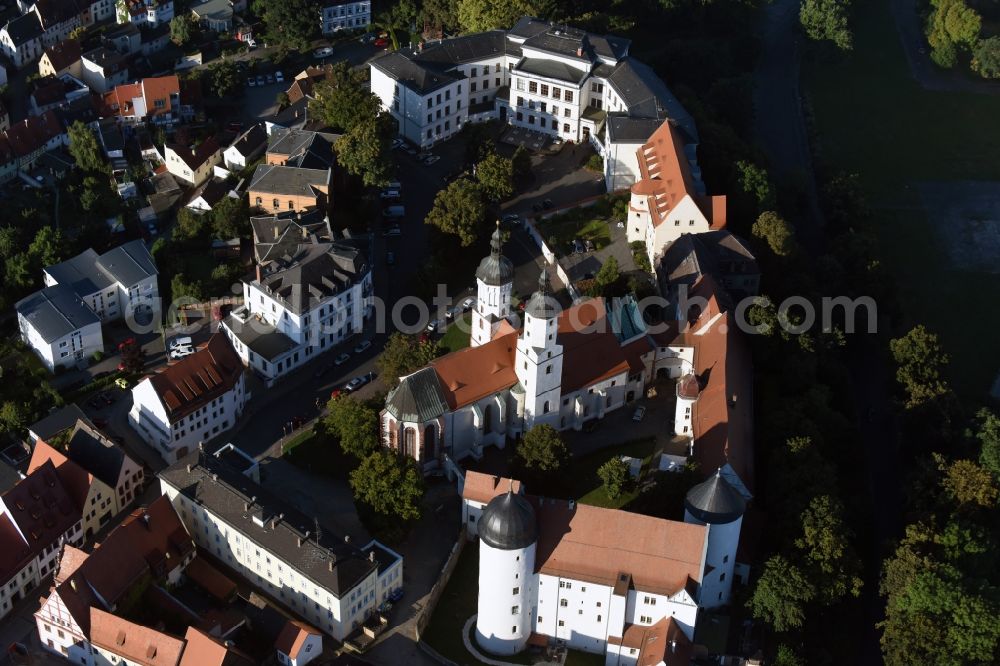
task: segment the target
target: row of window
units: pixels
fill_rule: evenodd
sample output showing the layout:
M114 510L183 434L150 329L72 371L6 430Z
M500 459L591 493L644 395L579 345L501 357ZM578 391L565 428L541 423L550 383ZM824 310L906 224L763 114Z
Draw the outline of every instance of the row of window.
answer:
M574 102L574 91L569 89L564 89L535 81L528 80L527 85L527 92L547 97L551 96L554 99L569 102ZM518 78L515 85L517 91L525 91L525 80Z

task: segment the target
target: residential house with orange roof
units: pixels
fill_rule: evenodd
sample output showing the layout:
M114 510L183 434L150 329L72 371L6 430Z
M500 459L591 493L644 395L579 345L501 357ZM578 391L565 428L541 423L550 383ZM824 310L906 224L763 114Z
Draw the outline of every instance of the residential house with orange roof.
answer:
M0 618L10 613L14 605L26 597L54 570L58 554L63 544L81 545L84 539L80 509L52 461L47 461L32 470L27 476L0 497Z
M179 78L175 75L158 77L147 77L138 82L120 85L102 95L100 113L102 117L114 117L124 124L130 125L148 121L158 125L172 125L190 113L190 108L181 105L181 88Z
M644 395L646 383L659 374L678 375L684 352L654 340L633 299L589 299L564 310L557 304L544 271L538 289L525 306L523 323L511 319L510 299L513 270L502 252L499 226L492 239L491 255L485 258L477 271L478 296L472 319L472 346L433 360L428 366L403 378L389 394L380 421L384 445L418 461L427 470L438 467L447 456L454 460L481 455L484 446L503 447L535 425L545 423L559 430L581 429L588 420L598 419Z
M194 627L188 627L185 637L185 649L180 662L180 666L250 666L254 663L248 656L235 648L228 642L224 642Z
M167 463L172 463L233 427L241 414L249 396L246 390L243 364L224 334L215 333L203 348L137 383L132 389L133 406L129 413L129 423L143 439L157 450Z
M691 521L676 521L516 492L510 487L491 498L474 526L466 522L466 532L479 537L478 615L475 629L478 646L495 655L514 655L531 645L563 645L576 650L608 655L609 663L635 664L648 642L644 639L652 632L665 640L677 640L677 647L691 645L703 603L701 596L702 580L712 572L706 557L710 547L710 527ZM467 474L463 502L478 502L480 480L471 472Z
M222 149L212 136L196 146L186 146L174 143L166 143L164 147L164 159L167 169L173 176L190 185L197 187L213 176L214 167L222 162Z
M25 172L30 170L41 155L48 151L68 144L68 136L55 111L49 110L39 115L32 116L13 124L0 135L0 158L5 166L0 166L0 182L15 177L19 171Z
M92 640L96 634L103 649L124 656L124 650L135 656L147 653L151 637L145 627L122 625L123 620L109 618L131 594L149 584L174 585L180 582L184 569L195 556L195 543L168 499L162 496L144 508L136 509L89 554L73 549L63 549L49 594L41 602L35 618L39 639L42 646L75 662L91 666L108 663L96 658ZM167 642L161 657L169 654L176 648L176 644ZM105 624L116 627L110 639ZM152 666L160 666L161 662L148 655ZM119 631L125 632L125 636L119 637Z
M119 663L140 666L178 666L186 643L181 639L145 626L134 623L95 607L90 607L90 644L94 651L94 662L100 664L108 663L115 664Z
M700 233L721 229L726 226L726 196L706 196L699 172L693 169L680 131L667 119L637 151L640 178L631 186L626 234L628 242L645 242L650 264L655 266L666 245L685 234Z
M278 662L288 666L304 666L322 654L322 636L321 632L305 623L295 620L288 620L277 638L275 644Z

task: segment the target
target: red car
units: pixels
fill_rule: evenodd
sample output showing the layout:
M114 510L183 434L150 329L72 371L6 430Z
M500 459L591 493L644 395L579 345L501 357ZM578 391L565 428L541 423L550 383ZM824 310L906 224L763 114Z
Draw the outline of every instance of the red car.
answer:
M332 399L339 397L342 393L342 389L340 388L336 388L332 390L330 397Z
M384 48L388 46L388 40L385 38L379 38L374 41L374 46L380 48Z

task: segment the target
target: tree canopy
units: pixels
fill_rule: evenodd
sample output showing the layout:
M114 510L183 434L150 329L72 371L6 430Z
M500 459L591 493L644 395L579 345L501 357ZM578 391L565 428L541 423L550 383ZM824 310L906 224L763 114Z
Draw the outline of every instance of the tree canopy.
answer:
M800 8L800 21L806 35L811 39L818 41L829 40L842 50L851 50L853 46L853 37L849 22L850 0L802 0Z
M618 497L621 493L629 479L629 467L620 456L614 456L601 465L597 470L598 478L600 478L604 489L609 498L614 499Z
M983 78L992 79L1000 78L1000 36L996 35L980 40L973 51L973 57L971 63L972 69Z
M239 93L243 91L242 80L239 71L235 62L230 60L221 60L209 66L209 80L212 91L219 97L224 97Z
M350 473L350 484L356 499L371 507L377 513L398 518L405 521L415 520L420 517L421 510L420 503L424 490L423 478L414 461L386 450L379 450L366 457L357 468Z
M923 405L950 392L949 385L943 377L943 371L951 358L944 351L936 335L930 332L923 325L918 325L902 337L890 341L890 349L894 360L897 365L896 378L907 393L907 407L912 408Z
M557 472L563 469L568 465L570 458L569 450L558 431L548 424L540 424L532 427L525 435L517 447L516 455L519 461L526 469L537 473L546 474Z
M752 225L752 235L766 242L768 246L774 254L780 257L787 257L795 253L797 246L793 228L786 220L773 211L764 211Z
M367 118L355 124L336 141L335 148L339 163L352 175L360 177L366 186L381 186L389 182L392 166L390 154L391 138L391 119L386 113L381 113L374 117Z
M390 335L382 352L375 361L384 383L391 388L397 385L400 377L409 374L426 365L440 354L440 348L437 342L431 341L421 341L417 337L399 332L395 332Z
M981 28L982 20L979 14L962 0L931 0L932 9L927 20L925 31L931 50L931 59L941 67L950 68L957 63L959 51L965 52L977 45Z
M78 120L69 125L67 131L69 142L68 151L73 158L78 168L86 172L107 172L107 165L103 157L96 135L87 125Z
M380 100L364 87L365 77L360 71L352 69L347 61L339 61L330 65L325 79L315 86L313 98L309 103L309 110L311 117L317 118L339 131L346 131L358 124L377 116L380 111Z
M194 31L193 19L187 14L178 14L172 18L169 25L171 40L177 45L182 46L186 44L192 39Z
M463 248L471 245L477 238L485 220L486 210L480 185L467 179L460 178L451 182L448 186L437 193L433 206L425 221L443 232L458 236Z
M476 177L481 186L486 197L492 201L501 201L510 197L514 191L514 171L512 161L492 151L481 161L476 166Z
M263 20L268 43L298 50L307 50L312 39L318 31L319 24L316 13L316 7L311 0L283 0L279 2L272 2L268 0L253 0L252 6L253 12Z
M328 404L328 415L323 419L327 430L338 438L343 451L361 461L379 448L379 423L378 414L374 409L351 397L344 395L331 399Z
M480 32L498 28L509 29L523 16L539 16L540 3L530 0L507 0L503 2L495 2L491 0L457 0L457 19L463 31L468 32Z
M766 620L779 632L801 627L805 617L805 605L815 597L815 589L813 584L801 570L781 555L774 555L765 563L764 570L755 587L748 604L755 618Z

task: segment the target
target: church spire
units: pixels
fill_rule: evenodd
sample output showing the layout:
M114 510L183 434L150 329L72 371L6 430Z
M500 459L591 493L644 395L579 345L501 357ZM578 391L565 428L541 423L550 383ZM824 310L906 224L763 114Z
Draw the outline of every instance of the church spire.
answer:
M539 277L538 288L531 297L525 309L525 313L534 317L542 319L547 319L555 316L558 312L560 308L553 294L547 269L543 268Z

